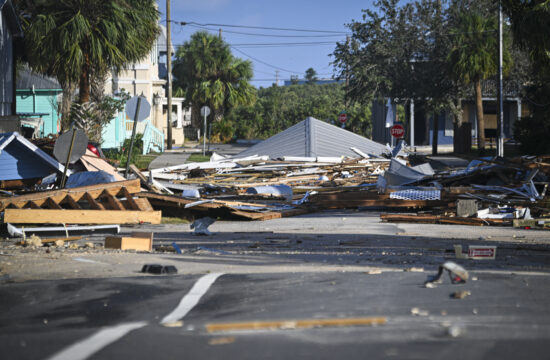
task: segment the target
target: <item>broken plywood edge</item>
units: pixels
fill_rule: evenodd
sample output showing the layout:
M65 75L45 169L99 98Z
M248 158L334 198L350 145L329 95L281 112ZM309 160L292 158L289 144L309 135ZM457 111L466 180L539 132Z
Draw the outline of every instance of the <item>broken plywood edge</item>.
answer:
M125 211L109 210L68 210L64 209L60 210L42 209L6 209L4 215L4 222L16 224L139 224L143 223L160 224L161 220L161 211L133 211L129 210Z

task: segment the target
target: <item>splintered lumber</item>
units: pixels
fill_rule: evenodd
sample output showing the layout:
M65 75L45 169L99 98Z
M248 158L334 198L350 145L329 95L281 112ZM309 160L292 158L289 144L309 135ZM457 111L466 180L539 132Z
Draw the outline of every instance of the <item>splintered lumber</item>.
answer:
M42 243L53 243L60 240L65 241L74 241L81 240L82 238L82 236L72 236L70 237L63 237L47 238L43 238L41 239Z
M321 319L297 319L277 321L258 321L234 323L210 323L206 324L206 328L209 333L233 331L246 331L272 329L291 329L306 328L329 327L371 326L387 324L387 317L365 317L363 318L343 318Z
M130 165L129 169L138 177L140 181L142 186L146 187L149 190L157 193L161 193L161 191L153 185L149 183L148 179L143 174L134 164L130 164Z
M161 211L137 211L97 210L68 210L64 209L60 210L42 209L6 209L4 216L4 223L23 224L138 224L143 223L160 224L161 220Z
M381 214L380 219L384 221L393 222L421 223L442 224L469 225L475 226L498 225L508 225L511 223L511 219L486 219L470 218L454 217L424 214Z
M155 194L153 193L138 193L140 197L147 198L155 209L161 210L166 214L170 213L176 216L186 216L196 213L207 213L211 216L225 218L240 218L246 220L265 220L293 216L309 212L311 210L304 208L297 208L280 210L276 209L269 209L273 205L259 203L213 200L206 200L200 201L183 198L175 196ZM241 206L248 206L266 209L261 211L248 210L240 209Z
M378 194L373 192L361 191L350 191L346 192L318 193L310 197L310 203L320 208L333 209L338 209L362 207L389 207L393 208L406 207L411 207L416 208L423 207L444 206L448 206L448 201L442 200L412 200L390 199L389 195L385 194Z
M103 184L99 184L73 188L33 193L14 197L0 199L0 211L8 207L8 205L13 205L12 207L22 208L27 202L31 201L38 206L41 207L47 202L51 204L52 201L58 204L64 200L69 195L75 203L79 201L87 194L90 199L97 199L101 194L105 192L112 196L116 196L120 192L122 188L126 188L127 192L132 194L137 193L141 190L140 184L138 179L134 179Z

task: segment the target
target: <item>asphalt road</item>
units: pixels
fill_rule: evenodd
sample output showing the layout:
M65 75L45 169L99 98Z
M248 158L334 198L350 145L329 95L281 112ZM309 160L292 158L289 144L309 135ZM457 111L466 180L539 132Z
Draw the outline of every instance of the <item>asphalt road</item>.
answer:
M541 359L548 358L548 341L550 337L550 315L548 311L550 280L548 275L515 274L497 270L473 272L469 275L477 280L453 286L447 277L435 288L426 288L422 285L429 274L420 272L337 272L299 273L174 275L101 279L79 279L3 284L0 288L0 346L3 359L211 359L353 359L376 358L417 359ZM339 319L343 320L382 318L385 323L374 326L336 326L300 328L295 320ZM208 332L208 325L239 323L243 330ZM266 321L280 321L278 329L253 329L254 325ZM469 291L470 295L460 299L450 297L455 291Z

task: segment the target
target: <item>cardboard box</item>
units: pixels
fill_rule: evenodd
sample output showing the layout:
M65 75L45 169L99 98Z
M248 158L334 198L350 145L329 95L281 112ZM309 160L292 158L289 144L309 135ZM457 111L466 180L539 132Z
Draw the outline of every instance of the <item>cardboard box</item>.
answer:
M136 232L130 237L111 236L105 238L105 248L125 250L148 251L152 251L153 233Z

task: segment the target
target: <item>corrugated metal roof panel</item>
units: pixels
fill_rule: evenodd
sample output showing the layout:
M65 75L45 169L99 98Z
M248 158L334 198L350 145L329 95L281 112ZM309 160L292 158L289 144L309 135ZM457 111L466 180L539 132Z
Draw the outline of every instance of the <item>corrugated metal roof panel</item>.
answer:
M387 148L383 145L361 136L319 120L309 116L307 119L268 139L255 145L239 154L238 157L256 155L268 155L272 158L277 158L285 156L301 156L305 157L314 156L322 156L335 157L344 156L357 157L357 154L349 148L355 147L368 154L379 156L383 153L387 152Z
M18 73L16 80L16 89L29 89L33 87L38 90L39 89L57 89L61 90L61 86L55 78L49 77L32 72L30 69L26 68Z

